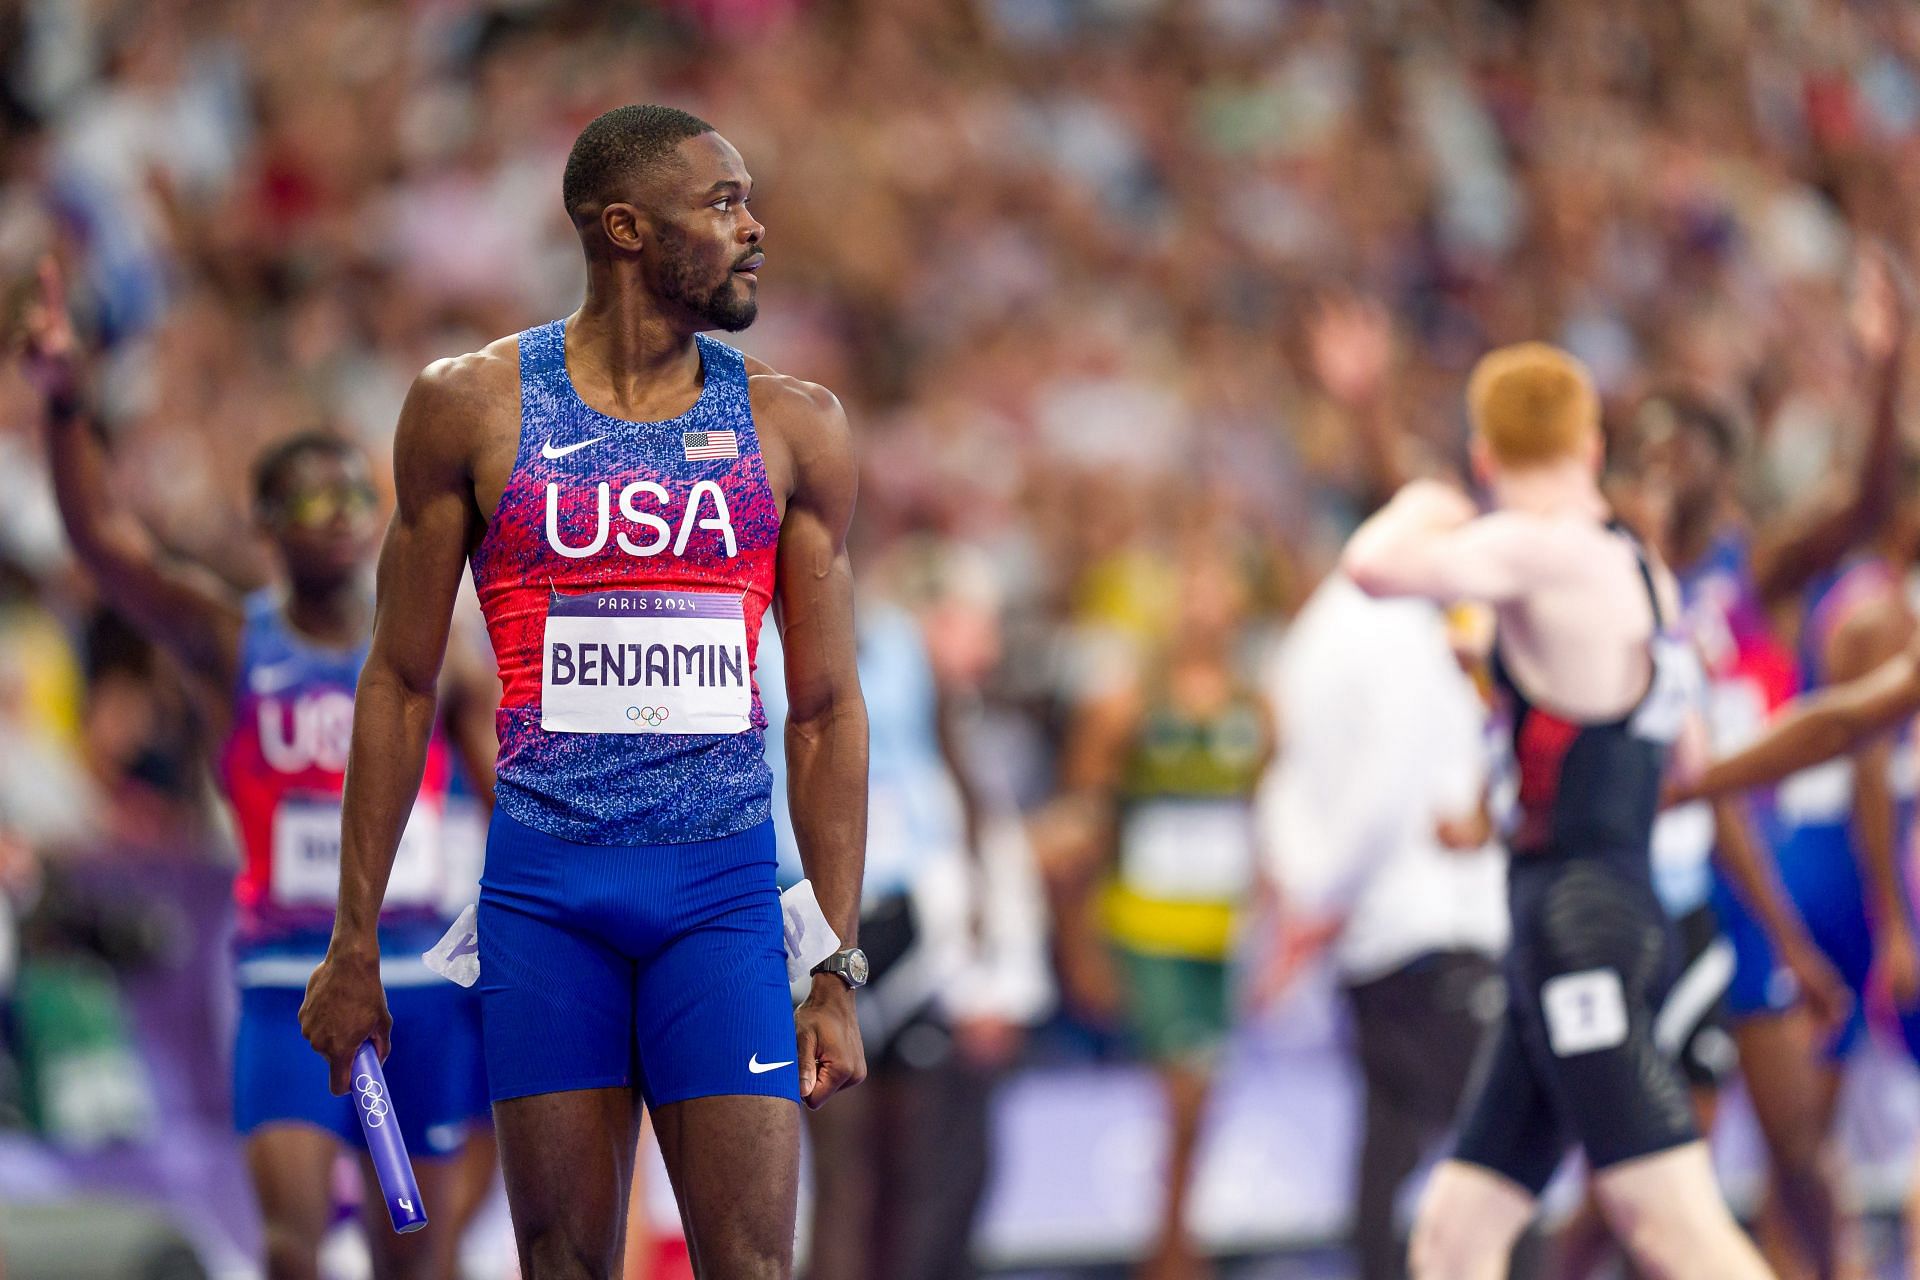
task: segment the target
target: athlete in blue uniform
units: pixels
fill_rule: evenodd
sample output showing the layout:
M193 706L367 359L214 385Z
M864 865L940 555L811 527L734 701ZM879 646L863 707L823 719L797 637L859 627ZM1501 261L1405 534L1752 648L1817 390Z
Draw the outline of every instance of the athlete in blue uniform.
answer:
M1748 530L1735 497L1742 454L1740 433L1726 410L1700 394L1675 389L1652 395L1636 413L1627 453L1638 484L1657 510L1661 536L1680 577L1690 625L1712 678L1708 720L1715 751L1736 751L1761 733L1771 715L1809 678L1833 678L1824 662L1799 660L1776 633L1773 618L1800 605L1807 592L1832 581L1836 565L1883 527L1896 504L1901 473L1897 414L1905 311L1884 258L1867 252L1858 264L1853 331L1873 397L1871 428L1851 475L1829 483L1755 530ZM1712 892L1715 916L1739 949L1726 1008L1748 1090L1768 1146L1774 1188L1761 1221L1769 1253L1785 1271L1799 1259L1820 1275L1838 1268L1852 1217L1831 1148L1831 1077L1807 1050L1828 1024L1848 1016L1849 995L1828 951L1813 942L1794 905L1807 882L1791 877L1785 906L1768 858L1739 858L1741 838L1791 857L1799 787L1719 808L1723 834Z
M365 578L378 504L362 453L339 437L314 432L280 443L256 461L254 505L286 579L286 589L243 599L205 569L166 558L151 533L117 503L104 437L80 407L86 384L56 276L48 267L43 304L30 329L30 371L46 395L51 471L62 515L74 548L109 600L175 659L221 743L214 764L234 817L243 859L235 887L239 918L235 959L240 995L233 1064L234 1109L264 1221L266 1272L271 1278L315 1276L319 1241L333 1220L333 1166L341 1148L364 1148L355 1107L329 1092L326 1071L304 1047L297 1016L302 990L327 946L338 884L340 802L354 687L366 657L372 608ZM480 672L450 673L454 697L439 705L428 689L427 724L446 719L454 734L432 733L432 767L402 805L409 832L393 895L377 926L391 957L383 975L395 991L394 1016L404 1033L439 1048L397 1064L388 1077L425 1196L441 1206L427 1230L402 1237L389 1230L370 1162L365 1162L369 1235L376 1277L453 1277L459 1236L478 1199L455 1160L487 1108L472 995L431 975L417 957L445 928L446 866L438 834L453 746L466 748L475 777L489 779L491 695Z
M374 641L357 700L345 816L341 907L327 961L310 984L302 1025L344 1089L350 1055L369 1036L386 1052L389 1022L374 924L427 747L432 691L464 562L470 560L503 678L497 796L482 885L478 937L486 1055L502 1162L524 1277L610 1277L617 1268L640 1105L650 1110L698 1273L713 1280L757 1280L790 1275L798 1184L799 1100L815 1106L865 1074L852 990L866 979L857 934L866 806L867 722L856 675L851 573L845 546L856 474L845 414L825 389L778 374L701 331L742 329L753 320L763 229L749 209L752 183L738 152L702 121L667 107L622 107L589 123L569 155L562 194L587 256L587 299L576 313L428 368L413 384L394 441L398 508L382 553ZM754 648L769 608L785 637L790 807L801 856L828 922L848 946L821 967L798 1013L789 1004Z
M1870 970L1881 975L1899 1006L1910 1012L1920 996L1920 970L1901 862L1914 830L1915 786L1912 728L1910 724L1860 747L1851 755L1793 774L1780 787L1779 802L1786 834L1779 849L1780 876L1818 944L1833 961L1857 1000L1849 1018L1827 1039L1825 1058L1836 1065L1858 1042L1866 1027L1865 997ZM1873 556L1851 566L1818 596L1805 627L1809 688L1855 678L1901 652L1916 628L1900 577L1888 561ZM1730 998L1737 1016L1782 1009L1794 1002L1794 985L1762 933L1744 918L1734 917L1729 930L1740 957ZM1902 1023L1910 1045L1920 1046L1920 1021L1909 1017ZM1837 1078L1822 1091L1829 1107L1837 1090Z

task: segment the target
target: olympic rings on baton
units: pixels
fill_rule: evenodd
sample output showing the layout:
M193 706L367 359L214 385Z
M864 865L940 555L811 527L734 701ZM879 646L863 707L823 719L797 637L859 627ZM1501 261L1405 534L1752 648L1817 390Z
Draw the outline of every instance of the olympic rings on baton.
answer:
M365 1072L356 1077L354 1084L361 1108L367 1113L367 1125L371 1128L379 1128L390 1114L390 1109L380 1083Z
M667 707L649 707L629 706L625 712L626 718L631 722L645 723L648 727L657 727L668 720L670 712Z

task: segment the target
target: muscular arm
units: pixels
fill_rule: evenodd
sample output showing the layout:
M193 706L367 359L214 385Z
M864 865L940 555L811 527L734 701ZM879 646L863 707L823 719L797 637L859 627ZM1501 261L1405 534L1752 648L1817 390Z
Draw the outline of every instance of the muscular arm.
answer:
M377 922L396 850L421 781L428 744L437 715L437 685L474 512L463 430L476 410L476 381L459 361L437 363L416 379L401 412L394 445L396 509L380 553L373 640L358 685L343 805L340 897L328 957L310 984L301 1022L308 1038L331 1063L335 1092L344 1092L349 1061L360 1040L372 1036L383 1055L390 1022L378 982Z
M1465 600L1502 604L1562 579L1567 572L1568 558L1560 552L1552 523L1505 512L1477 518L1470 500L1458 491L1430 481L1419 481L1409 485L1356 531L1342 555L1341 568L1368 596L1414 596L1442 602Z
M95 578L107 599L190 671L200 674L220 690L230 689L235 678L244 613L232 593L211 572L167 557L149 530L117 500L110 481L111 458L100 427L82 410L83 358L68 315L61 276L51 259L40 264L40 300L27 321L26 363L28 375L43 397L49 465L62 522L81 562Z
M868 720L857 674L852 575L846 543L857 489L857 470L846 415L829 391L790 379L776 379L766 404L756 397L755 414L783 442L791 464L791 490L783 516L777 558L775 609L785 651L789 710L786 729L789 807L801 861L829 924L847 946L857 940L867 821ZM861 1082L866 1070L849 990L833 975L816 975L809 998L796 1014L801 1094L815 1109L837 1090Z
M372 950L381 903L398 842L419 787L429 740L438 714L438 682L472 517L471 483L459 441L463 410L447 369L437 365L417 379L402 410L394 447L396 506L379 558L374 634L358 686L344 800L341 893L334 934L335 946Z
M782 432L794 459L794 487L783 518L778 551L775 605L786 656L786 678L790 704L786 730L790 809L802 862L830 925L848 946L856 940L865 845L868 732L866 711L857 676L852 574L845 540L854 508L857 474L845 412L828 392L812 387L783 396Z
M1757 590L1769 604L1793 593L1856 546L1871 537L1890 515L1897 499L1901 473L1899 417L1904 361L1904 309L1888 264L1879 263L1880 278L1867 281L1863 289L1879 295L1870 304L1891 314L1879 317L1876 325L1887 332L1861 336L1874 366L1874 396L1869 437L1853 477L1820 488L1804 505L1769 523L1756 538L1751 558Z
M1906 650L1857 678L1794 702L1748 747L1715 763L1674 789L1668 802L1725 796L1778 782L1792 774L1850 751L1863 741L1920 712L1920 638Z
M1894 742L1880 734L1856 751L1854 759L1854 825L1856 852L1876 924L1881 930L1905 930L1908 919L1905 890L1899 864L1896 805L1890 776ZM1914 632L1912 616L1897 598L1888 596L1858 605L1827 640L1825 659L1833 680L1857 679L1899 654Z

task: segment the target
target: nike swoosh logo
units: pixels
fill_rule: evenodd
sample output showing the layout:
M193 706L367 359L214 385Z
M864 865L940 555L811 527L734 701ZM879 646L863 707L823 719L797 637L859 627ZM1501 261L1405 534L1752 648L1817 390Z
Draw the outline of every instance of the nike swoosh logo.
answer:
M556 447L550 439L543 443L541 453L543 458L550 460L558 460L607 438L603 436L567 445Z
M251 673L249 681L252 691L261 695L271 695L297 682L301 674L298 662L284 661L269 666L255 667Z
M762 1063L758 1060L757 1053L750 1058L749 1071L754 1074L761 1074L794 1064L794 1060L771 1063Z

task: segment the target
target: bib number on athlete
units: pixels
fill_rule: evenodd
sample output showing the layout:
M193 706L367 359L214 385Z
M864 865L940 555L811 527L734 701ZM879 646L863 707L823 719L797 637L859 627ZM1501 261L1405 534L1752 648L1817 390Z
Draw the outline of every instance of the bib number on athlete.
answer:
M1167 901L1232 901L1250 889L1254 878L1255 840L1250 806L1240 802L1163 800L1141 804L1126 815L1121 832L1119 854L1120 879L1129 889L1146 897Z
M335 905L339 889L342 809L338 801L286 799L278 807L272 823L273 874L271 896L277 905L290 908ZM385 901L388 905L417 906L437 903L442 893L438 811L417 802L410 814L396 852Z
M556 596L550 606L544 632L541 725L551 733L735 734L751 728L751 676L742 596L730 593L636 590Z

